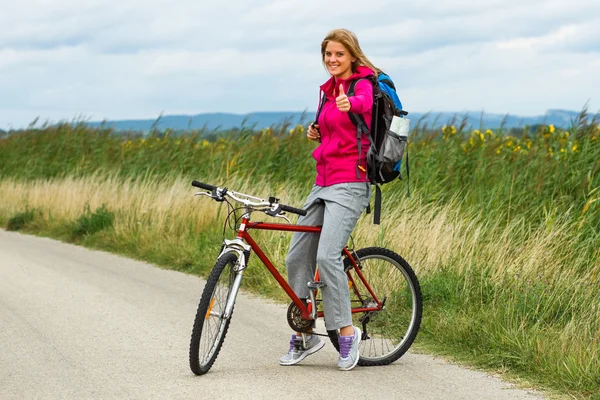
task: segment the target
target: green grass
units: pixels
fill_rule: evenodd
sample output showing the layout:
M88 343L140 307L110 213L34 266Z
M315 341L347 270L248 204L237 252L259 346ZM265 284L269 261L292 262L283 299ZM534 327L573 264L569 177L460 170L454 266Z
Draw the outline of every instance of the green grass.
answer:
M75 239L88 235L92 235L102 230L112 228L114 220L114 213L108 210L106 205L104 204L93 212L91 210L88 203L86 206L85 212L74 222L72 229L72 238Z
M371 215L361 220L355 236L361 246L384 245L398 251L414 266L422 285L425 303L423 324L416 346L541 387L577 398L600 397L600 127L583 113L568 131L545 126L522 130L518 136L501 131L465 131L458 127L413 132L410 147L412 197L406 198L406 181L384 186L383 226L373 226ZM156 133L149 138L116 136L112 131L65 125L22 131L0 141L0 187L5 199L0 205L0 222L28 232L39 233L140 258L189 273L206 276L220 247L225 210L203 198L180 204L179 199L193 192L188 183L195 179L263 196L276 194L290 204L301 204L314 179L313 143L308 142L301 127L283 127L256 132L242 131L209 143L194 133L176 137ZM259 293L282 300L282 293L253 257L244 285ZM260 234L261 242L278 265L283 265L290 236L277 233ZM81 198L81 202L68 209L60 198Z
M6 224L6 229L10 231L16 231L20 230L29 225L35 220L36 211L27 209L25 211L19 212L13 216L9 218Z

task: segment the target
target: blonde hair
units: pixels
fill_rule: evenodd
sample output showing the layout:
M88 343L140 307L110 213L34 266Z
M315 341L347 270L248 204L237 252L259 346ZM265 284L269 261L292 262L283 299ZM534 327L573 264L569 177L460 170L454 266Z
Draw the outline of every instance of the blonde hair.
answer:
M351 65L353 73L355 71L357 66L365 66L369 68L374 72L376 76L383 72L374 66L365 55L360 47L358 39L352 31L339 28L341 29L335 29L328 33L322 42L321 46L322 62L325 63L325 51L328 43L332 41L340 43L349 51L351 56L356 59Z

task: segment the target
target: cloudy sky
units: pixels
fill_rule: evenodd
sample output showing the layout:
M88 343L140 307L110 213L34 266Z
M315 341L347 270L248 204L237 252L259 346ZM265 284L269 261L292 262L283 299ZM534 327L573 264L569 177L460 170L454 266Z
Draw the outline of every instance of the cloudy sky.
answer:
M36 118L53 121L83 117L91 120L149 118L165 115L211 112L295 111L314 110L318 99L318 86L328 78L320 59L320 42L331 28L347 27L356 33L367 56L378 66L393 77L407 111L478 111L538 116L551 107L579 111L587 102L592 112L600 111L600 0L418 0L407 1L385 0L119 0L0 0L0 129L24 127Z

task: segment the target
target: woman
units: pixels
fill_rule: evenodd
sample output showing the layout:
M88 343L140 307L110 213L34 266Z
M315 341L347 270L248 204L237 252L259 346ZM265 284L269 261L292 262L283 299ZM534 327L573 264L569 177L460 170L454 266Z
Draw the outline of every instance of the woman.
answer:
M371 190L366 173L366 153L369 147L369 141L366 137L361 139L361 155L358 150L357 129L348 116L348 112L361 114L370 129L372 115L373 87L369 80L363 79L356 84L354 96L348 97L346 93L351 81L375 75L378 71L369 61L362 51L355 35L350 31L343 29L335 29L327 35L321 45L322 62L332 77L320 87L324 95L317 120L308 128L307 137L320 143L313 153L316 163L316 181L304 206L307 215L299 218L298 223L304 225L322 225L321 235L297 232L293 236L286 262L290 286L301 300L309 298L308 282L314 280L315 268L318 263L321 279L326 285L322 290L326 330L339 330L340 357L337 366L342 370L349 370L355 367L359 357L358 350L361 334L360 328L352 326L352 320L349 290L341 256L342 252L359 217L369 203ZM299 332L292 336L288 353L280 359L280 365L293 365L324 347L324 342L315 334L303 338Z

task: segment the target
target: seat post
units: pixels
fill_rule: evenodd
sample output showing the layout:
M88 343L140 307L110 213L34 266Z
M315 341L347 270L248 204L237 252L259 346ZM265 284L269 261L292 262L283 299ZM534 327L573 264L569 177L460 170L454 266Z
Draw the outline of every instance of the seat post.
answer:
M316 320L317 318L317 308L315 296L314 294L316 290L319 290L327 286L325 282L320 281L314 282L316 281L308 281L307 285L309 289L310 300L312 304L311 319Z

